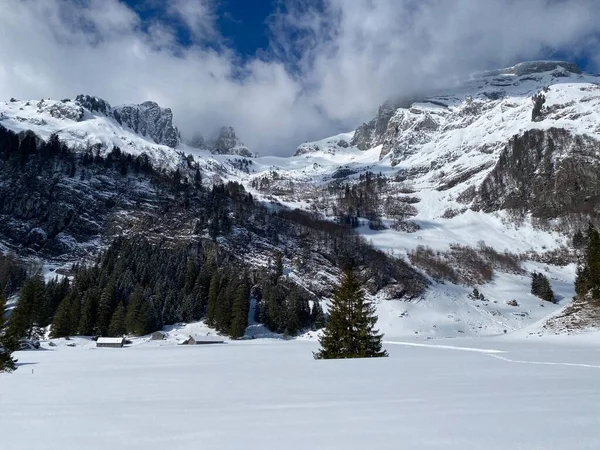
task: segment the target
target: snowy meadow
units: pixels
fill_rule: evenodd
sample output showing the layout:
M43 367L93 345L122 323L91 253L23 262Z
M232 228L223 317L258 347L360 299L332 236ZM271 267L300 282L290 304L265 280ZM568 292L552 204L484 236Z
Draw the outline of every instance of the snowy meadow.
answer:
M76 347L67 347L65 341L41 351L17 352L20 368L12 374L0 374L0 446L3 450L98 449L309 449L529 449L600 449L600 351L595 338L585 341L578 338L495 338L386 342L389 358L317 361L311 355L319 346L311 340L287 341L264 339L200 346L177 346L171 343L144 341L122 349L97 349L91 341L75 338Z

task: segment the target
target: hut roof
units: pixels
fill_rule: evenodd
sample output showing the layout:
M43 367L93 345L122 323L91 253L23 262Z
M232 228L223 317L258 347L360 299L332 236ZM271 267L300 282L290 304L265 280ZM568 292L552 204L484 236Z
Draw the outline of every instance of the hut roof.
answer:
M220 343L225 341L220 337L216 336L206 336L190 335L190 338L192 338L197 342L201 342Z
M122 337L100 337L96 340L97 344L123 344L126 338Z

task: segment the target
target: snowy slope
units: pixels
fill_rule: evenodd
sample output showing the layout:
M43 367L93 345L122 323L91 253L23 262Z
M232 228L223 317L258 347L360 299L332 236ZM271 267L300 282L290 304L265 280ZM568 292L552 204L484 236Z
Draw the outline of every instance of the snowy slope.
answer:
M358 230L377 247L401 258L421 244L444 252L452 243L475 247L481 242L498 250L520 255L549 252L569 246L569 235L535 226L532 220L516 221L505 211L490 213L470 210L460 195L469 189L477 188L494 168L506 144L512 137L533 129L559 128L600 141L600 77L581 73L575 66L553 62L537 62L481 74L462 85L413 104L408 108L399 108L392 114L385 132L373 138L372 147L362 150L352 145L361 130L301 144L292 158L263 157L256 161L256 172L247 177L246 185L257 197L294 207L311 210L329 216L332 199L327 197L326 186L339 179L349 184L367 171L387 176L393 193L408 189L416 199L416 215L410 219L420 227L416 232L408 233L391 229L371 230L364 221ZM467 296L471 289L450 284L434 284L421 302L404 305L377 298L381 329L390 335L404 335L417 332L425 335L488 334L515 330L542 319L559 307L541 303L529 294L530 276L499 273L491 283L479 287L491 301L476 305ZM524 269L544 271L548 276L562 306L573 297L574 264L561 268L528 261ZM533 96L542 91L546 99L541 120L532 121ZM269 189L255 189L263 178L269 178ZM520 307L506 306L506 301L516 299ZM564 152L554 155L556 160L569 155ZM384 224L390 226L391 220L384 219Z
M155 341L120 349L99 349L75 339L76 348L43 346L49 351L17 352L21 368L12 374L0 374L0 432L3 448L25 450L77 449L184 450L192 448L213 449L365 449L450 450L563 449L596 450L600 445L597 423L600 407L598 376L600 361L596 340L586 344L569 341L511 340L499 339L432 341L385 343L390 358L326 361L314 361L311 352L317 349L315 342L258 340L210 346L165 346Z
M110 152L113 147L119 147L122 151L136 156L144 153L148 155L155 164L166 167L175 168L182 155L170 147L156 143L150 137L139 135L128 127L121 124L115 119L100 112L87 110L74 101L64 99L65 101L46 100L36 101L12 101L0 102L0 125L10 130L17 132L31 130L42 139L47 140L51 134L56 133L62 141L71 148L81 151L92 148L99 150L102 155Z

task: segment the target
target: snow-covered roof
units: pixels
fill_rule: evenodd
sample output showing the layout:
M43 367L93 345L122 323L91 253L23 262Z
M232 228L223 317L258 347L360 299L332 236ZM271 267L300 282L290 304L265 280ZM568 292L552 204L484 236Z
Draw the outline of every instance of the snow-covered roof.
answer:
M190 338L192 338L197 342L223 342L223 339L217 336L206 336L190 335Z
M97 339L97 344L120 344L124 342L125 338L121 337L101 337Z

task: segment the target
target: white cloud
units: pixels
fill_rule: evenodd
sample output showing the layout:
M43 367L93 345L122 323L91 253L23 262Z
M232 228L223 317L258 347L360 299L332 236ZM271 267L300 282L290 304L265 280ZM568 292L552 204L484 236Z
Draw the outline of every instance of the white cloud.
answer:
M171 0L168 5L169 12L179 18L186 25L193 38L201 41L207 40L220 41L220 36L215 25L216 15L214 0Z
M600 4L594 0L485 0L326 0L322 9L311 8L299 0L285 1L285 8L271 18L272 46L268 59L255 58L243 63L219 36L216 24L216 0L179 0L170 3L168 13L179 18L188 27L195 44L186 48L179 46L169 22L155 22L145 29L136 13L117 0L62 1L58 0L1 0L0 27L0 98L71 97L81 92L100 96L115 104L153 100L174 110L175 120L187 136L198 130L206 135L222 124L233 125L246 143L261 153L290 154L302 140L321 137L354 127L361 121L368 120L382 101L397 95L410 96L417 92L448 84L474 70L497 67L552 54L556 51L586 54L595 59L596 34L600 33ZM217 43L218 52L203 44L209 40Z

